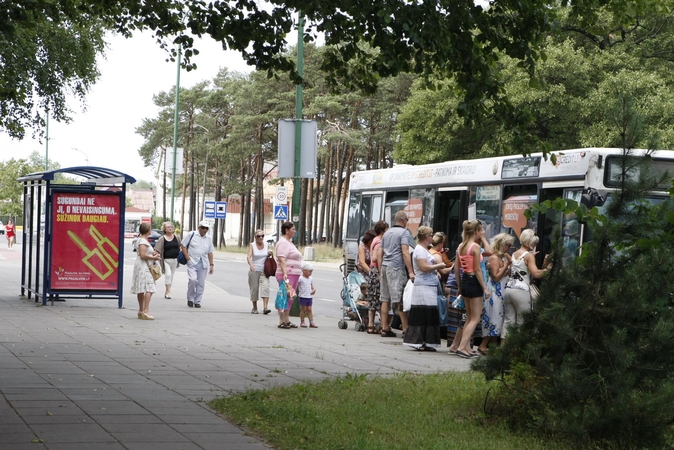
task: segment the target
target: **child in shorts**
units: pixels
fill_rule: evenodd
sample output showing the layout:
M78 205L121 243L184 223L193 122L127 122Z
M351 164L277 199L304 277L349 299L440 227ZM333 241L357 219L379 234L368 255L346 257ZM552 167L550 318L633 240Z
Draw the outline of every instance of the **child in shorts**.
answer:
M313 266L309 263L306 262L301 265L302 275L298 282L297 289L300 305L300 327L307 327L305 321L305 317L308 317L309 321L309 327L313 328L317 328L317 326L313 320L313 313L312 309L313 301L313 295L315 294L316 290L313 284L312 278Z

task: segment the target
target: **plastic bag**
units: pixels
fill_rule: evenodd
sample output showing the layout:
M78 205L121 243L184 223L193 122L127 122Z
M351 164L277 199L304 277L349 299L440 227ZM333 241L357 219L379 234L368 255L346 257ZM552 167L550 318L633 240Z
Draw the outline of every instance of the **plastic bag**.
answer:
M283 282L279 283L279 289L275 301L275 308L279 310L285 310L287 306L288 302L288 297L287 284Z
M446 326L448 318L448 301L447 297L444 292L443 283L439 282L437 286L437 305L439 316L440 326Z
M408 312L411 308L413 291L414 287L414 283L412 280L408 280L403 293L403 311Z
M454 301L453 300L452 306L453 308L458 309L460 310L465 309L465 303L463 298L462 295L458 295Z

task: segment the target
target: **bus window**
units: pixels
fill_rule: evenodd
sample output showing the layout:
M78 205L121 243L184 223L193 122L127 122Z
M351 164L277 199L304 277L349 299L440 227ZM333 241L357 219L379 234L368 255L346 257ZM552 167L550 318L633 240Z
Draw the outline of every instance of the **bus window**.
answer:
M410 197L406 205L403 210L408 214L408 222L407 227L414 238L416 236L419 226L432 226L433 221L435 193L435 189L430 188L426 189L412 189L410 193Z
M367 229L373 229L376 223L381 220L382 206L382 195L372 195L372 211L370 223L370 227Z
M360 206L361 194L356 192L352 192L349 200L349 204L347 222L347 230L346 239L359 239L360 218L361 218L360 210Z
M363 195L361 203L361 212L360 229L358 237L360 239L365 233L365 232L371 228L370 226L372 215L372 196Z
M501 211L502 226L501 231L511 233L514 237L519 238L522 230L530 228L537 232L537 218L527 219L523 212L532 204L538 202L537 185L515 185L511 186L505 186L503 192L503 199ZM518 238L516 244L519 245Z
M408 191L393 191L386 194L385 212L385 216L384 220L391 226L395 225L393 222L395 214L399 211L404 209L407 204L409 196Z
M481 221L485 229L487 239L489 240L499 233L501 220L499 212L501 200L501 190L499 186L472 186L470 190L469 205L475 205L475 218Z

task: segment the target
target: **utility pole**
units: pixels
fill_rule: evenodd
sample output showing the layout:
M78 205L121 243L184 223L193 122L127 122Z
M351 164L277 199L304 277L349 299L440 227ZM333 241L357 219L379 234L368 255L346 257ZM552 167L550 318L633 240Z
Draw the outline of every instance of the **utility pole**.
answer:
M300 242L299 228L301 191L301 181L300 174L301 166L300 162L302 141L301 136L301 123L303 116L302 110L303 96L302 85L301 83L296 86L296 106L295 129L295 150L293 188L292 211L292 219L298 232L295 236L297 236L295 244ZM302 12L298 10L298 16L297 71L300 77L303 77L303 52L304 48L303 39L304 20Z
M174 211L175 189L176 168L177 160L177 144L178 136L179 114L179 103L180 81L181 50L181 46L178 47L177 66L175 101L174 130L173 143L173 155L172 176L171 199L171 204L170 219L172 223L174 220ZM181 224L181 236L184 225L185 224Z

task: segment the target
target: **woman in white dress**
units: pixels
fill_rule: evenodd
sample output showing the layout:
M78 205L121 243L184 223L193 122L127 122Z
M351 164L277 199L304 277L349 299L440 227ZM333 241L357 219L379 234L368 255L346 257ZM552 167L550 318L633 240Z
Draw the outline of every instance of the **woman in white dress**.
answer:
M149 265L160 259L160 255L152 248L147 239L151 232L151 224L147 223L141 223L139 230L140 234L136 242L137 257L134 266L132 282L131 293L137 295L139 305L138 318L145 320L154 320L154 316L150 315L149 306L152 295L156 289L156 284L149 269Z
M434 351L441 345L440 322L437 301L439 282L437 271L446 267L444 262L436 263L434 257L427 249L432 243L433 231L430 227L420 226L417 233L417 244L412 256L415 279L411 305L408 318L408 325L404 336L403 345L415 348L417 350Z

